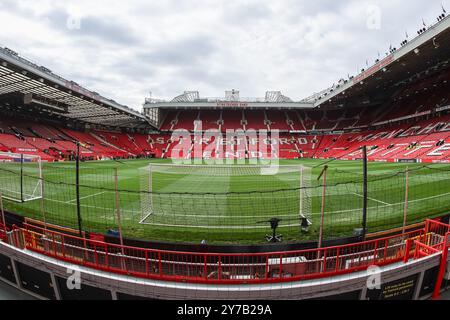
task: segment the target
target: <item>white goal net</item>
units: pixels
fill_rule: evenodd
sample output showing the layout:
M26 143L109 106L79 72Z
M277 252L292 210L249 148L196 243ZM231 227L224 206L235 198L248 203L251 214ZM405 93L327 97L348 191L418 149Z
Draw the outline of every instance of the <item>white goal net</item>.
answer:
M142 213L140 223L189 227L220 228L229 226L251 228L256 226L261 220L272 218L279 218L284 220L286 224L300 226L304 218L312 225L311 168L300 165L293 165L277 166L275 171L271 166L245 165L189 165L151 164L140 170L141 209Z
M42 165L40 156L21 154L0 152L0 192L3 198L16 202L26 202L41 199L43 194L42 185Z

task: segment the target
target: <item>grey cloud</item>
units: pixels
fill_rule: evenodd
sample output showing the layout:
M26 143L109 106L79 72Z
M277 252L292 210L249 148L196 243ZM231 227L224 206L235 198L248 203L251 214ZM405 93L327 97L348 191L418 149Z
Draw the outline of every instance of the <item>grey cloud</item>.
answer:
M175 79L184 81L187 87L192 82L202 81L211 82L219 81L224 75L217 75L217 79L209 74L207 60L215 52L216 46L213 40L206 37L199 37L197 38L187 39L175 42L168 42L161 46L156 46L147 50L137 49L135 53L119 61L115 61L110 67L111 72L115 73L134 81L148 81L162 76L158 73L158 69L169 66ZM170 83L175 82L172 79Z
M125 79L129 79L134 81L138 81L147 80L153 77L157 77L157 66L148 61L142 61L137 59L131 58L131 59L128 58L115 62L109 65L109 72L110 72L124 78Z
M143 64L151 64L175 66L190 65L200 63L213 54L217 48L215 42L212 37L199 36L195 36L188 39L172 41L165 41L161 46L151 48L146 52L140 53L136 58Z
M85 16L80 18L80 29L74 28L75 29L68 28L68 22L73 18L67 11L60 9L55 5L55 9L51 10L50 12L38 14L26 6L19 5L18 2L11 0L1 0L0 7L1 9L35 21L38 23L42 21L47 21L52 28L64 32L67 36L84 37L90 37L104 42L113 43L124 45L138 45L140 40L138 36L134 34L133 30L117 21L112 17Z
M139 45L139 39L129 27L120 23L111 17L101 17L87 16L79 18L79 28L69 28L72 21L76 21L78 17L73 17L65 11L61 10L54 10L44 16L52 27L64 32L68 36L83 38L92 38L102 42L119 44L122 45Z
M223 14L223 18L226 23L234 24L239 25L243 25L251 23L254 23L258 21L270 19L272 12L263 2L259 2L257 3L237 4L225 5L223 7L224 12Z
M134 35L131 29L123 25L114 22L108 19L102 19L91 17L81 18L81 29L73 31L77 34L84 36L90 36L101 39L107 41L118 43L122 45L135 45L139 43L138 37Z
M207 66L198 65L196 66L187 66L183 68L178 71L178 76L182 78L186 82L190 81L201 84L205 84L219 88L223 88L219 92L224 90L229 87L234 87L238 86L241 81L242 83L243 76L241 73L233 70L228 70L214 71L210 70Z

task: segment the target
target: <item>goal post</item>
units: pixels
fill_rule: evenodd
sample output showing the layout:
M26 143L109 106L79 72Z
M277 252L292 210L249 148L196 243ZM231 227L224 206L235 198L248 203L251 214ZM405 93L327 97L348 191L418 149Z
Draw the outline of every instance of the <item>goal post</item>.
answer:
M152 164L140 169L140 197L141 211L140 224L164 223L169 225L178 225L182 223L192 227L202 225L215 227L216 223L221 225L235 218L233 223L247 219L248 227L262 219L278 217L287 223L285 224L303 226L305 218L309 226L313 223L312 216L311 168L301 165L278 165L275 170L272 166L258 165L187 165L165 164Z
M303 166L299 166L299 173L300 174L299 181L299 219L306 219L308 226L313 225L312 218L312 205L311 182L311 168Z
M21 203L41 199L43 194L42 173L42 165L41 158L36 155L0 152L0 191L3 198L12 201Z
M153 214L153 184L152 165L149 165L148 167L140 169L140 187L141 195L140 193L141 211L141 217L140 224L145 224L146 220Z

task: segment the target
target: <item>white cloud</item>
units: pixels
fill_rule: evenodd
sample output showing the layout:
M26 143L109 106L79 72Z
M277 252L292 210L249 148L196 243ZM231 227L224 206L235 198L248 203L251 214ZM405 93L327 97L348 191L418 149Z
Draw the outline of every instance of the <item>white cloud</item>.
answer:
M0 44L11 48L65 77L126 105L139 110L144 97L151 91L157 96L171 98L186 90L199 90L203 96L222 96L225 89L240 89L243 96L263 96L266 90L280 90L297 100L323 89L349 74L354 74L365 65L366 61L375 61L379 51L382 56L392 42L394 46L403 40L406 30L412 36L422 24L422 18L433 24L441 9L441 1L430 1L425 6L423 0L402 1L398 0L349 1L317 1L221 0L160 1L78 0L63 1L49 0L0 0L0 26L3 31L0 37ZM368 7L380 7L380 28L368 28ZM80 30L67 28L67 18L80 18Z

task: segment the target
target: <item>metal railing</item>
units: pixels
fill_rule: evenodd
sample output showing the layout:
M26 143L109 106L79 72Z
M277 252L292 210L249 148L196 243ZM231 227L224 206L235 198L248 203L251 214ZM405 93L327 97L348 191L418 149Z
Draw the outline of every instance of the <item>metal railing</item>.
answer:
M327 248L295 251L251 254L233 254L176 252L123 246L82 238L25 224L23 228L15 228L9 235L9 242L18 248L30 250L63 261L99 270L149 279L168 281L213 284L253 284L289 282L330 277L364 270L373 265L382 266L407 260L413 257L416 249L413 241L428 242L432 239L423 229L405 234L359 243Z
M244 254L199 253L157 250L118 245L70 235L27 224L20 228L15 227L5 235L0 228L0 239L18 248L32 251L50 257L77 265L113 273L154 280L210 284L257 284L290 282L324 278L366 270L370 266L383 266L396 263L407 262L411 259L419 259L441 252L450 245L450 226L439 222L428 220L424 229L407 233L365 242L326 248L284 252Z

